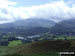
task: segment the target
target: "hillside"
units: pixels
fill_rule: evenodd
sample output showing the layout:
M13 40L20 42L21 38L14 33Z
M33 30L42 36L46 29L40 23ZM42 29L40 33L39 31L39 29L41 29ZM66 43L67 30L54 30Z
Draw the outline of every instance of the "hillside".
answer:
M14 22L2 24L0 24L0 32L2 32L6 33L11 32L16 35L27 35L25 36L29 35L32 35L41 34L45 33L49 31L49 27L50 28L55 25L55 22L50 20L42 19L27 19L25 20L19 20Z
M16 28L21 29L19 28L24 29L29 29L37 27L40 27L49 28L55 25L57 23L55 22L50 20L42 19L35 19L37 18L33 19L35 18L31 18L29 19L19 20L9 23L0 24L0 28L6 29L7 28Z
M49 41L51 40L45 40L47 41L35 42L23 44L17 46L5 47L7 48L3 50L6 51L2 53L5 53L6 56L6 54L10 56L11 55L15 55L18 56L19 55L20 56L27 55L31 54L29 55L35 56L35 55L38 56L38 54L43 56L43 54L48 55L48 56L51 55L53 56L56 55L58 56L58 52L61 51L70 51L68 50L73 51L75 50L75 44L74 46L75 41L71 40L65 40L67 41L63 40L53 40ZM0 51L2 51L1 48ZM8 51L8 52L7 53L7 51ZM39 51L40 51L40 52L39 53ZM53 53L54 53L54 54L53 55ZM32 55L32 54L33 54L34 55ZM17 55L17 54L18 54L18 55Z
M15 27L24 28L29 29L27 28L39 27L49 28L55 25L57 23L51 20L42 19L32 18L28 18L30 19L23 20L19 20L14 22L15 26Z
M55 35L64 35L71 36L75 36L75 19L69 19L71 20L67 20L59 22L53 27L50 29L50 33L54 34Z

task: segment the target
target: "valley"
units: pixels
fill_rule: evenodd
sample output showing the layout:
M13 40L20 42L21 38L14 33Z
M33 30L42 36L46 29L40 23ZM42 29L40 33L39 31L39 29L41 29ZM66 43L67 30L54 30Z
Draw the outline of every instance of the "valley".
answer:
M27 20L17 21L9 23L1 24L0 25L0 55L3 56L28 56L26 55L30 56L31 55L32 56L36 56L34 55L39 56L37 55L42 56L47 56L51 55L54 56L58 56L60 51L74 51L75 49L75 43L74 45L75 41L74 42L75 38L75 34L74 32L75 28L73 24L75 24L74 20L70 20L62 21L57 23L52 21L40 19L34 20L35 19L29 20L29 19ZM30 53L30 55L28 54Z

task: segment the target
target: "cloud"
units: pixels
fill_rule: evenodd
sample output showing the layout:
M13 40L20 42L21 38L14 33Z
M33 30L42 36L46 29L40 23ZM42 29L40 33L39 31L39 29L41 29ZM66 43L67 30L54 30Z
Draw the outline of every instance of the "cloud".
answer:
M8 13L7 9L12 6L17 5L17 3L15 2L11 2L7 0L0 0L0 21L5 21L10 19L11 20L13 18L11 14L9 13Z
M14 2L11 2L7 0L0 0L0 7L1 9L8 8L9 5L16 5L18 3Z
M41 18L48 19L56 21L59 21L68 19L75 18L75 5L73 2L72 4L73 0L71 3L71 0L70 0L67 2L66 2L63 0L59 0L55 1L55 0L51 2L46 3L46 4L35 6L28 7L20 6L16 7L14 6L19 4L16 2L11 2L7 0L0 0L0 1L1 6L0 4L0 15L1 17L0 18L4 18L10 21L15 20L23 19L32 18ZM70 1L72 6L71 8L68 4L70 4ZM5 2L3 3L1 3L1 2Z

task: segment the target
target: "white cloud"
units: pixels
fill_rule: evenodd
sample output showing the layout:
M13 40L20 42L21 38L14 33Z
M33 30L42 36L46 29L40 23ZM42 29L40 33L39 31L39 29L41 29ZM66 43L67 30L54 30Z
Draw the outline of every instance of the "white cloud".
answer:
M10 2L7 0L0 0L0 7L1 9L8 8L9 5L16 5L18 3L14 2Z
M5 20L9 20L10 19L11 20L13 18L11 14L7 12L7 9L11 6L17 5L17 3L15 2L11 2L7 0L0 0L0 22L1 20L5 22ZM5 11L5 12L4 13L4 11Z
M71 8L67 3L62 0L50 3L47 3L43 5L33 6L29 7L19 6L21 7L17 6L19 7L14 7L14 5L18 5L17 4L16 2L10 2L7 0L0 0L1 1L3 1L5 5L4 5L1 3L0 3L1 5L2 4L1 6L0 4L0 12L0 16L8 19L9 20L14 20L21 19L34 18L43 18L50 19L55 21L59 21L72 18L75 18L75 3L74 5L73 3ZM7 12L7 14L1 11L3 9L5 9ZM9 5L13 5L13 6L9 6Z

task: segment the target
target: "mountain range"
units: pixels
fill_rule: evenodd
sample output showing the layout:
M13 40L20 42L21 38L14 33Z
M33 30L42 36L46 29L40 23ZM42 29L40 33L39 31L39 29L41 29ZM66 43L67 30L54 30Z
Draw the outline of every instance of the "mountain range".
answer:
M57 22L57 23L51 20L42 19L30 18L31 19L18 20L14 22L8 23L0 24L0 32L7 32L5 33L10 32L11 32L15 34L16 32L17 35L21 35L19 34L24 35L28 35L26 36L30 35L34 35L41 34L48 32L52 33L50 34L58 35L62 35L75 36L75 19L71 19L59 22Z
M71 36L75 36L75 19L70 19L68 20L67 20L59 22L54 26L50 29L50 33L57 35L66 35Z
M38 19L30 18L32 19L19 20L18 20L14 22L6 23L4 24L0 24L0 32L7 32L5 33L9 32L13 32L15 34L16 32L17 35L21 35L19 34L24 35L31 35L42 34L48 32L50 28L54 26L56 23L56 22L50 20L42 19Z

